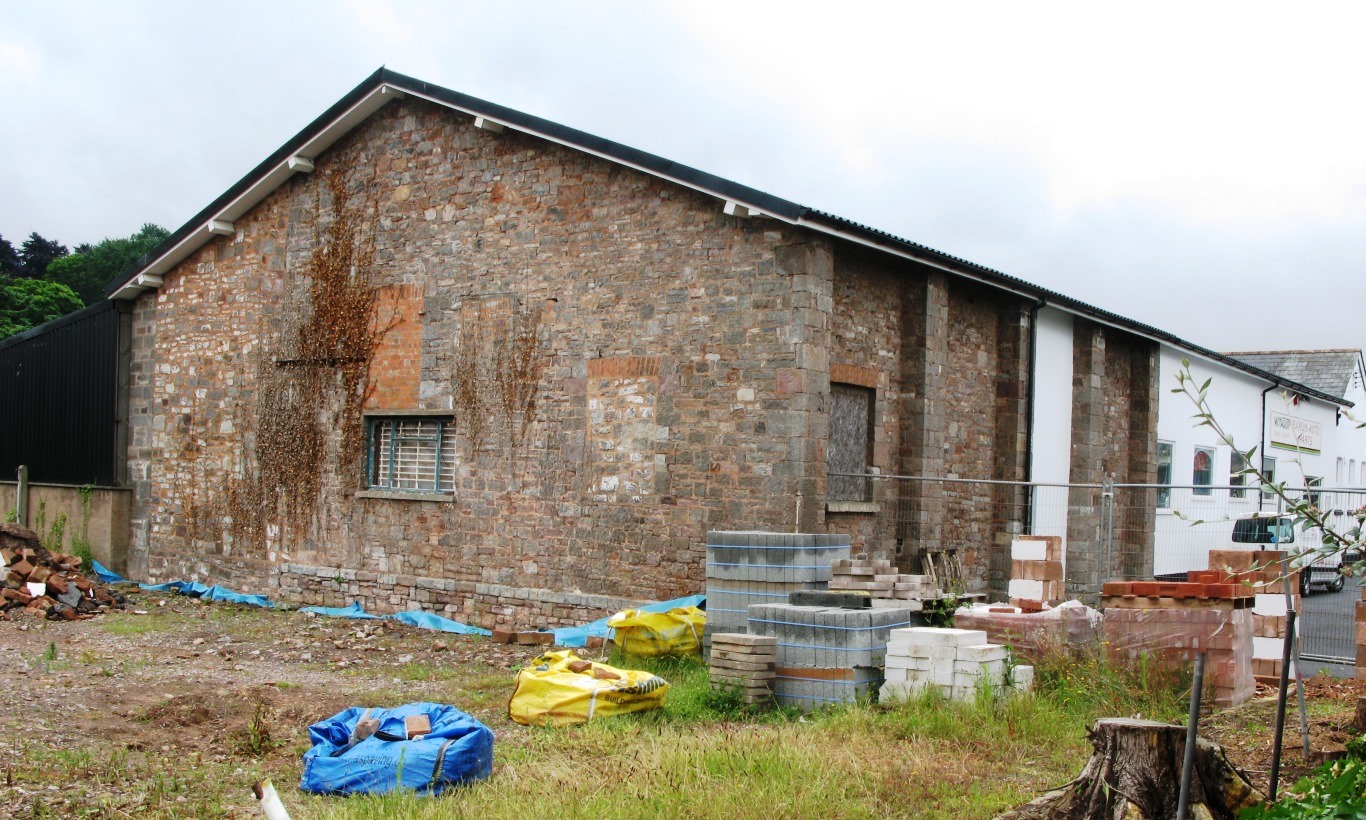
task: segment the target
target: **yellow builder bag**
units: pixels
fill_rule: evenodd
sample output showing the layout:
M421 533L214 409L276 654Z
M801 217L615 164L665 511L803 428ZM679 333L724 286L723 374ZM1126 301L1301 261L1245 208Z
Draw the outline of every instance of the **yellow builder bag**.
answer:
M561 726L583 723L596 718L662 708L669 683L663 679L644 671L618 669L604 664L583 660L574 655L572 649L545 653L518 674L516 688L509 702L509 718L522 725Z
M663 613L646 612L642 610L627 610L610 617L607 623L614 644L626 654L637 656L692 655L700 654L706 621L705 611L693 606L675 608Z

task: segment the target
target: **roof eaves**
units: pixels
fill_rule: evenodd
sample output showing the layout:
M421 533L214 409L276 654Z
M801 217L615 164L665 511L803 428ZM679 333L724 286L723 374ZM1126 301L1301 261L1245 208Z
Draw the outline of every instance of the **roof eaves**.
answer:
M1136 334L1176 346L1288 387L1300 393L1351 406L1350 402L1285 379L1152 327L969 261L826 212L815 210L709 173L563 125L382 68L352 90L168 238L106 287L107 295L141 288L133 282L156 271L156 266L183 245L208 241L207 224L269 175L372 94L388 86L394 89L641 170L717 197L738 202L783 221L829 233L925 263L1073 312ZM153 275L149 287L159 285L159 277Z
M368 77L320 115L294 136L163 241L133 263L131 267L105 286L106 295L113 296L142 275L147 275L156 263L166 259L173 252L198 239L207 242L206 229L210 220L214 219L255 185L293 157L316 136L367 97L385 85L386 70L381 68Z
M865 244L880 246L903 255L1040 301L1130 332L1192 352L1309 397L1315 397L1344 406L1353 406L1351 402L1251 365L1232 357L1204 347L1152 326L1116 314L1001 272L826 212L808 209L802 224L822 223L840 232L847 232L868 240Z

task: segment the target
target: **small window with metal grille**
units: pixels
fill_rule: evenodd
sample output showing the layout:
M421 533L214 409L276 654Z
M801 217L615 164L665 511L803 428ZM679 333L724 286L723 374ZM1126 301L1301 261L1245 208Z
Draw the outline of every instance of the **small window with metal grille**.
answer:
M368 439L366 485L371 490L424 493L453 493L455 484L455 447L454 424L448 419L436 418L373 417L368 419Z

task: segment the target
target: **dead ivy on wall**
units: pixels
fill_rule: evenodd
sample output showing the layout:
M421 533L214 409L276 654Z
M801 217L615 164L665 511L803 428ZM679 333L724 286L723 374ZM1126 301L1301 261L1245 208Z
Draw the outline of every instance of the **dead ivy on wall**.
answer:
M535 408L544 361L541 351L540 332L542 317L542 308L527 308L519 304L510 312L499 347L498 365L494 370L494 379L501 408L507 427L510 444L514 450L519 449L535 416Z
M301 272L307 284L307 299L296 326L285 334L287 355L280 358L262 381L258 399L254 455L257 466L256 484L263 497L250 500L262 514L270 511L271 496L279 495L285 524L298 533L306 527L321 493L329 459L328 439L335 430L340 437L334 457L340 475L356 474L364 447L362 408L369 394L369 366L387 326L375 315L380 290L373 277L373 221L376 210L373 185L357 184L350 175L331 170L321 179L328 201L326 219L319 201L314 247Z
M452 375L453 401L458 426L469 443L472 455L479 453L493 431L502 432L512 454L521 448L535 419L540 380L546 364L542 341L543 308L526 306L516 297L502 297L476 306L464 312Z
M256 390L252 407L231 413L237 434L233 471L214 477L206 499L193 499L189 516L196 540L205 546L221 540L223 555L231 544L263 551L272 540L283 546L309 530L328 475L358 475L364 447L363 406L370 393L369 366L383 336L395 321L376 316L380 290L373 273L373 222L376 212L375 185L355 180L355 175L333 170L319 173L319 197L315 203L313 248L299 270L301 291L286 305L284 325L276 334L263 334L254 363Z

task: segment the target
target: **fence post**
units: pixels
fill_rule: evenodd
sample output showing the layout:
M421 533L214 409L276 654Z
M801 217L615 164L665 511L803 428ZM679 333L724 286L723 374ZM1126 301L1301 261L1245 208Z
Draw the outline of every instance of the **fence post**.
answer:
M1101 549L1097 567L1096 592L1098 597L1103 585L1110 575L1110 569L1112 562L1113 536L1113 511L1115 498L1113 480L1112 476L1107 475L1102 478L1101 509Z
M28 508L29 504L29 471L27 465L19 465L18 470L16 496L16 507L17 523L25 527L29 526Z

